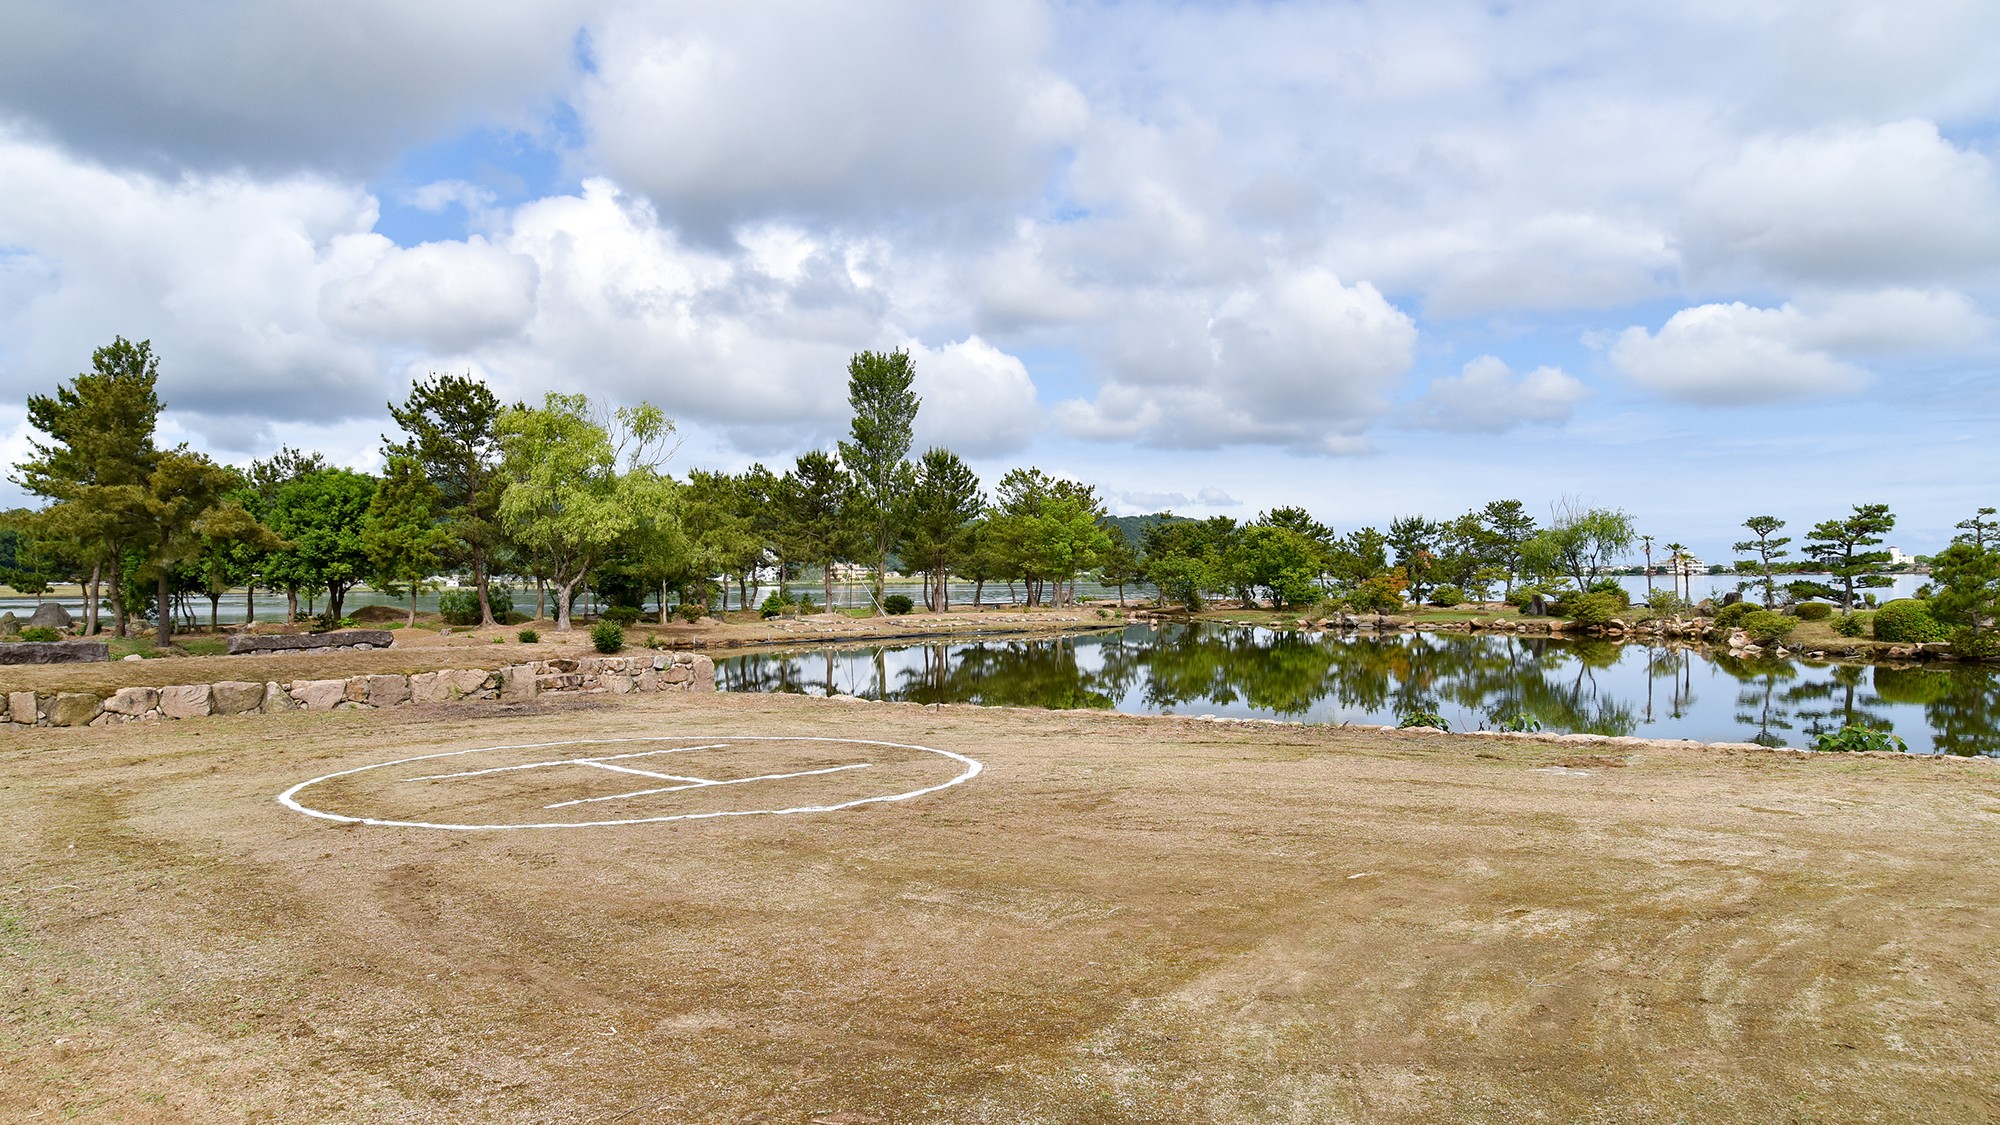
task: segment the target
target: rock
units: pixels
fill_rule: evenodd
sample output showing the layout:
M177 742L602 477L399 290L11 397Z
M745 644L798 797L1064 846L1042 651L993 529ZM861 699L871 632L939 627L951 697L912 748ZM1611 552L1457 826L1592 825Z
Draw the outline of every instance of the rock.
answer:
M1726 606L1736 604L1742 601L1742 596L1740 592L1731 591L1724 594L1722 601L1722 605Z
M599 680L600 686L613 693L622 694L631 693L634 689L635 681L633 676L620 672L607 672L600 675Z
M21 623L17 615L11 611L0 614L0 637L18 637L21 627Z
M39 604L33 614L25 624L29 627L47 627L61 629L68 629L73 625L73 619L65 607L56 602L46 601Z
M346 697L347 680L342 679L293 681L289 694L308 711L330 711Z
M141 661L145 658L138 653L133 653L121 658L122 661Z
M261 709L266 713L275 713L297 709L300 704L285 691L283 685L277 682L267 682L264 686L264 697Z
M212 684L211 711L216 715L232 715L256 712L262 709L266 693L266 685L262 682L226 681Z
M0 664L45 664L91 662L104 662L109 660L107 641L65 640L52 642L33 642L17 641L0 643Z
M118 690L102 704L105 711L136 718L158 707L159 691L150 687L126 687Z
M23 692L8 692L8 715L11 722L24 725L33 725L41 716L46 705L43 701L51 698L31 691Z
M505 700L514 701L533 700L538 693L537 679L534 667L530 665L514 665L503 669L501 676L500 697Z
M104 711L101 700L93 693L57 693L49 712L51 725L65 727L86 726Z
M228 653L232 655L294 651L348 647L366 644L372 648L387 648L393 645L393 634L386 630L347 630L318 634L237 635L229 638Z
M211 685L205 684L177 685L161 688L159 696L159 709L165 717L172 719L184 719L212 714L212 694Z
M715 691L715 670L713 660L705 655L697 655L694 659L691 690L700 691Z
M1521 612L1523 616L1546 617L1549 613L1549 604L1545 596L1537 594L1522 608Z
M371 675L366 677L365 702L378 707L406 703L413 699L411 686L408 676L390 674L386 675Z

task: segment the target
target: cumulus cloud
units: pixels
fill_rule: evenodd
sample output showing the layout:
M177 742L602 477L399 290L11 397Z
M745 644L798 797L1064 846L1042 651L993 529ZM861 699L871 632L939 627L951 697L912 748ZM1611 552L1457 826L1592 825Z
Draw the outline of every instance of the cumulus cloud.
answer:
M1516 379L1509 365L1489 354L1465 364L1460 375L1436 378L1422 397L1406 405L1397 417L1401 425L1411 428L1463 432L1502 433L1528 423L1560 423L1568 420L1575 405L1590 396L1588 388L1558 368L1544 365Z
M1022 361L975 336L934 349L914 346L915 389L922 401L915 427L916 447L943 446L970 457L988 457L1022 450L1046 422L1037 400L1035 386Z
M1110 377L1094 401L1072 400L1057 405L1056 416L1070 436L1107 440L1132 440L1178 448L1207 448L1246 442L1278 444L1307 452L1350 453L1365 449L1364 428L1388 409L1386 391L1411 364L1417 334L1413 321L1368 284L1345 285L1328 270L1277 271L1259 283L1204 302L1198 294L1165 294L1140 304L1120 320L1109 349Z
M1240 506L1242 502L1234 498L1224 491L1213 487L1204 487L1196 495L1196 501L1204 506L1215 507L1229 507Z
M1868 294L1848 293L1826 295L1772 309L1753 307L1740 302L1710 304L1678 311L1655 335L1636 325L1623 331L1609 349L1612 366L1630 379L1674 399L1710 405L1742 405L1856 393L1871 381L1871 372L1854 361L1874 357L1919 356L1990 339L1992 325L1961 293L1898 289Z
M331 6L311 0L202 0L172 5L126 0L79 4L58 0L17 0L0 19L0 110L33 122L67 147L117 165L353 169L385 160L411 141L484 120L530 124L529 110L566 83L574 67L573 37L601 0L356 0Z
M433 352L449 354L519 331L533 313L538 270L533 258L500 250L476 234L463 242L428 243L402 250L381 239L383 253L364 274L332 280L321 291L321 312L329 323L358 335L389 341L418 343Z
M795 0L776 4L703 3L620 9L607 18L593 39L597 68L575 99L597 161L622 182L651 196L672 214L710 228L723 221L768 212L877 213L908 205L954 205L968 200L1021 198L1040 189L1056 146L1075 137L1088 113L1081 93L1036 61L1048 36L1046 12L1029 0L990 0L941 6L908 0L832 5Z
M2000 180L1986 155L1953 146L1930 121L1910 120L1864 129L1822 130L1800 135L1758 138L1745 144L1736 158L1707 170L1689 189L1685 227L1689 263L1703 272L1741 265L1773 276L1816 284L1872 284L1934 281L2000 268Z

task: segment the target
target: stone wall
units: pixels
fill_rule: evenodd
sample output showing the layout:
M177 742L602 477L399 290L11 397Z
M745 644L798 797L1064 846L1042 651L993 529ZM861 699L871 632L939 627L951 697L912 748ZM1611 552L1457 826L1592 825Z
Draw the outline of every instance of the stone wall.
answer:
M0 720L18 725L77 726L295 710L371 709L402 704L476 700L526 700L545 692L626 693L714 690L714 663L708 656L683 652L553 659L503 667L499 670L446 670L414 674L365 675L340 679L269 682L236 681L119 689L107 698L90 693L16 691L0 694Z

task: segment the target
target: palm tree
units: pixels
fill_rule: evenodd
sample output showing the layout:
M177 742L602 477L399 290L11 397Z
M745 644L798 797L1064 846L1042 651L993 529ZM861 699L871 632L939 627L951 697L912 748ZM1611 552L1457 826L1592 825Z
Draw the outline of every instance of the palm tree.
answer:
M1648 597L1648 602L1651 602L1653 587L1653 568L1651 556L1651 551L1654 537L1649 535L1641 535L1640 539L1642 543L1646 559L1646 573Z
M1687 547L1678 543L1669 543L1665 545L1671 553L1669 563L1676 577L1676 592L1679 593L1681 580L1684 576L1684 569L1682 565ZM1691 601L1691 581L1687 587L1687 600Z

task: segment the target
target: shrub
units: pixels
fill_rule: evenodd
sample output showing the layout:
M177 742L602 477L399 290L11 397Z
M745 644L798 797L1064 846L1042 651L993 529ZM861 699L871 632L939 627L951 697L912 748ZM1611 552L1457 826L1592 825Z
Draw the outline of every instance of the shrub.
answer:
M1446 607L1452 607L1465 603L1468 599L1462 587L1452 584L1448 584L1439 587L1434 591L1432 600L1435 604Z
M1834 622L1832 628L1840 636L1852 638L1863 637L1866 627L1862 618L1852 613L1842 613Z
M1946 628L1932 618L1927 603L1914 599L1896 599L1886 604L1875 614L1873 622L1873 635L1876 640L1904 643L1921 643L1944 640L1948 635Z
M1445 718L1435 712L1426 710L1414 710L1403 713L1398 720L1398 727L1427 727L1446 732L1450 732L1450 724Z
M1745 600L1721 607L1714 615L1714 627L1718 629L1731 629L1741 627L1745 618L1761 609L1755 604Z
M1856 724L1847 724L1837 732L1821 733L1815 737L1815 749L1828 752L1908 752L1907 744L1900 738L1888 732Z
M1676 592L1670 591L1656 590L1649 596L1648 607L1657 616L1678 617L1690 612L1692 605Z
M470 625L479 623L480 617L477 589L465 588L446 589L440 594L439 605L440 616L446 623L456 625ZM497 619L502 620L514 609L511 594L505 590L489 585L488 602Z
M1822 602L1805 602L1794 606L1793 613L1802 621L1820 621L1828 619L1833 614L1833 606Z
M1617 599L1622 609L1630 605L1630 594L1617 579L1604 578L1590 583L1585 589L1585 593L1598 593L1607 594Z
M890 615L905 615L910 613L914 607L912 599L906 595L900 594L892 594L883 599L883 607Z
M684 621L691 624L696 622L707 614L707 607L700 602L683 602L676 610L677 615Z
M602 621L591 628L590 635L594 647L598 652L608 654L619 652L625 647L624 629L617 623L610 621Z
M797 603L798 611L802 614L818 613L819 607L812 599L809 592L800 592Z
M533 629L521 629L517 635L517 640L523 644L535 644L539 642L539 635L537 631Z
M793 604L785 599L782 592L775 591L760 605L760 617L767 619L779 616Z
M1558 611L1564 616L1583 625L1603 625L1609 622L1624 608L1619 599L1606 592L1595 592L1568 596L1558 603Z
M1539 719L1529 714L1518 712L1504 719L1495 718L1497 725L1495 729L1508 732L1539 732L1545 728Z
M1955 655L1970 659L1981 659L2000 655L2000 636L1991 631L1977 632L1970 626L1958 626L1952 630L1951 637L1952 650Z
M314 632L328 632L339 629L355 628L358 623L352 614L335 619L332 615L331 609L312 616L308 622L309 629Z
M40 642L53 642L60 640L60 634L57 629L47 626L31 626L20 631L20 636L23 641Z
M607 606L599 615L602 620L612 622L622 626L628 626L636 623L641 615L641 610L636 607L620 605Z
M1357 613L1387 613L1400 611L1403 607L1401 580L1393 575L1379 575L1353 588L1346 599Z
M1780 641L1790 634L1799 624L1797 619L1763 609L1756 609L1741 618L1740 627L1755 640L1766 643Z

